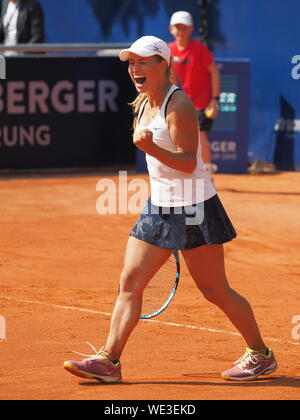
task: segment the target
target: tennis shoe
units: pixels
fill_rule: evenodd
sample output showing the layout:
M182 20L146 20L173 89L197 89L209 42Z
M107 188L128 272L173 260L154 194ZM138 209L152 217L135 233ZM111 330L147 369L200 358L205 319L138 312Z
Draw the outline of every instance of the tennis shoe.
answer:
M108 383L116 383L121 381L121 365L119 361L115 363L110 360L107 356L106 352L102 349L97 352L95 348L89 343L88 343L93 349L95 351L95 355L86 355L79 353L73 352L85 356L89 357L80 362L75 361L71 360L65 362L64 367L68 372L76 376L88 379L95 379L101 382Z
M224 372L220 375L226 380L235 381L243 381L254 380L258 377L262 375L267 375L272 373L277 370L277 363L273 352L270 348L267 356L257 351L247 348L245 354L238 360L234 363L234 367Z

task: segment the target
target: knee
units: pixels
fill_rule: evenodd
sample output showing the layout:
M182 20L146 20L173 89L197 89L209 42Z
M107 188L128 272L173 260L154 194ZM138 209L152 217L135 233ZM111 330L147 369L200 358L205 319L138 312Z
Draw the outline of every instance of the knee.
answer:
M142 295L144 289L143 284L143 283L140 276L138 272L131 272L133 271L128 272L124 267L121 273L119 287L119 292L120 294L124 293L129 294L133 296L138 296Z
M200 289L202 293L206 300L213 304L217 305L218 307L222 307L228 299L230 296L230 288L223 288L219 289L212 287L207 287Z

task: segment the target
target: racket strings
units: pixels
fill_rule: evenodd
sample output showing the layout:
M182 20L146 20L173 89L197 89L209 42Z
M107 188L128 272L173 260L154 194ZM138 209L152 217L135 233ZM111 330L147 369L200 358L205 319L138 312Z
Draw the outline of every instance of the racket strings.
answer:
M175 257L172 255L169 259L160 269L150 281L144 291L143 298L143 304L142 315L149 315L157 312L167 301L170 296L173 289L175 285L177 268L176 263Z

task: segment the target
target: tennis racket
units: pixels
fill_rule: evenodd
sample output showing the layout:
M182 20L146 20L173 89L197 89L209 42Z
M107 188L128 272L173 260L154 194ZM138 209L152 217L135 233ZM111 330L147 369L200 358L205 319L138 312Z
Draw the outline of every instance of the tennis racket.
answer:
M171 256L151 280L146 288L145 288L143 296L143 302L141 319L148 319L153 318L162 313L169 305L174 297L178 287L180 276L180 260L178 251L176 249Z

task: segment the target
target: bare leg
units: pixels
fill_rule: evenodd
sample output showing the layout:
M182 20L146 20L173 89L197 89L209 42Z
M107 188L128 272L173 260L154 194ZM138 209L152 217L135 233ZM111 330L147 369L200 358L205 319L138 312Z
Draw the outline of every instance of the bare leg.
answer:
M172 250L163 249L151 245L130 236L127 246L123 270L121 275L120 284L120 291L112 315L109 335L104 350L108 353L111 360L119 360L123 350L131 333L137 324L141 313L143 291L150 280L171 255Z
M183 254L188 268L196 284L207 300L218 306L228 317L244 338L249 348L256 350L264 354L266 347L262 338L251 307L247 300L230 288L226 277L224 263L224 250L222 245L215 245L213 246L204 246L188 251L184 251Z

